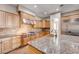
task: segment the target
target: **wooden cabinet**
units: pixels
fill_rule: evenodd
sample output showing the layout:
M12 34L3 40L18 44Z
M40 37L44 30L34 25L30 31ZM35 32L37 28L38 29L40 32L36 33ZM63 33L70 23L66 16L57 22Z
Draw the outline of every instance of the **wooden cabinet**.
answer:
M43 25L42 24L43 28L49 28L50 26L50 22L46 20L44 20L42 21Z
M8 13L6 13L6 27L12 28L16 28L19 27L19 16L14 14Z
M3 28L4 28L6 23L5 22L5 12L0 11L0 27Z
M31 40L29 36L25 38L23 38L23 42L22 46L27 45L27 42Z
M39 26L37 27L42 28L43 22L42 24L42 20L38 22L38 23Z
M38 22L37 20L35 25L34 23L34 28L41 28L42 24L42 21L38 20Z
M19 25L19 16L17 15L13 15L12 24L13 28L16 28L17 27L18 29Z
M50 22L46 20L40 20L35 22L37 23L35 25L34 23L34 28L49 28L50 26Z
M33 40L37 38L36 35L37 34L33 35L32 35L30 39Z
M13 37L5 38L1 39L0 44L0 53L6 53L11 51L12 50L17 48L21 46L21 43L20 36L17 36Z
M17 37L12 37L12 49L13 49L17 48L21 46L21 40L19 36L15 36Z
M1 45L1 40L0 42L0 55L2 50Z
M8 27L9 28L15 28L19 27L19 16L15 14L10 13L2 11L0 11L0 28Z
M12 43L11 38L5 38L3 39L2 40L2 53L6 53L12 50Z
M12 24L13 19L13 15L9 13L6 13L6 17L5 15L6 19L6 27L11 28L12 28L13 22Z
M39 26L39 21L35 21L34 28L38 28Z
M43 26L45 29L46 25L46 21L45 20L41 21L43 22Z

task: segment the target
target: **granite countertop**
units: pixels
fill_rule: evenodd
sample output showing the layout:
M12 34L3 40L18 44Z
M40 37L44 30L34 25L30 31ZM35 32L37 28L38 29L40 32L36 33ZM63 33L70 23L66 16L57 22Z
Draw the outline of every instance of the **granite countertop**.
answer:
M79 37L78 36L64 35L62 35L60 41L60 53L62 54L66 54L79 53L79 39L78 41ZM43 37L42 37L36 40L35 40L28 42L28 44L36 48L41 51L46 53L47 54L54 54L55 52L55 47L53 41L53 36L48 35Z
M66 35L62 35L61 38L60 47L61 45L61 51L60 49L61 53L66 53L70 54L77 53L79 54L79 36Z
M32 46L45 53L54 53L51 46L53 37L48 35L47 35L43 37L29 42L27 43Z

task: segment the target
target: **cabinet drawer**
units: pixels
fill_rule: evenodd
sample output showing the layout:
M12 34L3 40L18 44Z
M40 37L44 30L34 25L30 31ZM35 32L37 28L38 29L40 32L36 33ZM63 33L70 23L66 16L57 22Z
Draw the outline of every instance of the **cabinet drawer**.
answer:
M7 38L7 40L2 41L2 53L6 53L12 50L12 42L10 38Z

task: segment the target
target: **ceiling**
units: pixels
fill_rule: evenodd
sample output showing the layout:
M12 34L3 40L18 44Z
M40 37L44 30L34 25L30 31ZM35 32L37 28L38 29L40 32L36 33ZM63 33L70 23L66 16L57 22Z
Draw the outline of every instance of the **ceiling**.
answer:
M56 12L61 11L63 13L75 10L79 9L79 4L64 4L61 8L61 5L59 4L21 4L21 6L22 6L30 11L34 13L38 16L42 18L47 17L51 14ZM14 6L16 6L15 4Z
M34 13L38 16L43 18L48 16L50 14L56 12L55 8L56 9L60 6L57 4L27 4L25 5L21 5L23 6ZM35 8L35 6L36 6L36 7Z

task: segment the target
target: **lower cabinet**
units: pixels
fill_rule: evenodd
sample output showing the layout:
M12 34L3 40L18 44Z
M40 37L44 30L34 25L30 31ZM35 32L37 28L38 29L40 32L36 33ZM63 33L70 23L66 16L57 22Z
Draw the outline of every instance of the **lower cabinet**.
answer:
M2 53L6 53L12 50L12 43L11 38L6 38L2 40Z
M1 53L1 49L2 51L1 45L1 41L0 44L0 55Z
M23 45L27 45L27 42L31 40L30 37L27 37L23 39Z
M17 48L21 46L21 41L20 36L15 36L17 37L12 37L12 49L13 49Z
M21 41L19 36L17 36L13 37L5 38L1 39L0 44L0 53L5 54L3 53L7 53L21 46Z
M36 39L36 35L32 35L34 36L31 36L31 40L32 40Z

